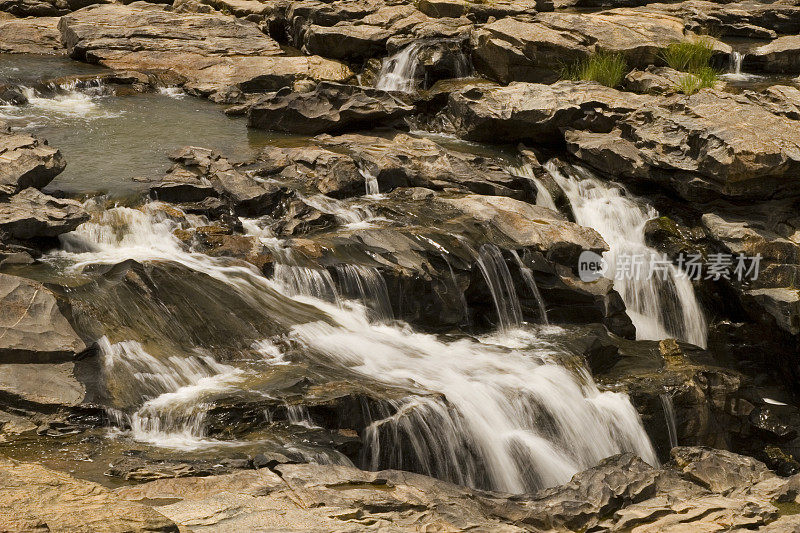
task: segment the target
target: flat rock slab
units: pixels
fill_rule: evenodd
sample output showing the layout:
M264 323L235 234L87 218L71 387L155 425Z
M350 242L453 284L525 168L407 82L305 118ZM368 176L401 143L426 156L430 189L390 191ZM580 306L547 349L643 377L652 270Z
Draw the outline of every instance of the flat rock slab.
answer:
M16 134L0 131L0 194L12 194L29 187L41 188L47 185L66 167L66 162L58 149L48 146L46 142L25 134ZM2 25L0 25L0 35L2 35Z
M34 188L28 188L12 196L0 200L0 230L13 238L24 240L40 237L55 237L61 234L72 231L90 218L80 203L73 200L59 199L45 194Z
M50 406L65 406L70 407L79 405L84 399L87 391L75 375L75 363L69 362L57 364L1 364L0 369L0 391L4 396L9 395L22 401L23 405L34 404Z
M248 125L260 129L302 134L315 134L333 131L338 131L395 120L413 111L413 107L404 103L385 91L369 88L324 82L317 85L312 91L301 93L285 90L266 96L251 106L248 112Z
M512 83L505 87L494 87L482 85L469 86L459 91L451 93L444 113L453 125L458 136L468 140L483 142L517 142L523 140L531 140L537 142L557 142L561 136L561 128L590 126L586 118L596 120L600 117L607 121L606 127L613 125L615 119L623 116L646 102L648 97L623 92L592 82L564 81L549 85L519 82Z
M61 43L60 32L57 27L60 19L56 17L36 17L38 18L15 19L0 19L0 53L60 54L66 53Z
M63 18L59 26L67 50L73 57L99 63L113 69L142 71L170 77L173 83L180 83L190 90L206 96L234 86L245 92L273 91L289 86L300 80L322 80L343 81L354 75L348 67L338 62L314 56L286 56L275 41L263 34L255 23L217 14L179 13L165 10L163 6L138 2L128 5L95 6L75 12Z
M691 96L678 95L660 100L653 100L617 122L617 130L607 134L577 132L567 135L568 147L572 153L602 171L614 175L658 181L670 186L689 201L709 200L719 195L751 199L796 196L800 170L800 123L772 112L770 108L755 104L746 98L711 90L703 90Z
M57 531L65 533L145 531L150 532L179 532L178 526L173 522L152 508L141 504L126 501L107 489L95 483L79 480L67 474L51 470L36 464L23 463L0 457L0 531Z
M85 349L85 345L59 310L55 296L40 283L21 277L4 274L0 274L0 363L43 363L72 360L79 353Z
M663 13L649 13L623 9L617 9L600 13L584 14L558 13L541 13L532 22L506 18L487 24L472 33L473 61L478 71L491 79L505 83L512 81L549 82L557 80L564 64L580 60L599 50L619 52L624 55L630 67L644 67L655 62L659 51L674 42L683 40L685 36L684 23L681 18Z

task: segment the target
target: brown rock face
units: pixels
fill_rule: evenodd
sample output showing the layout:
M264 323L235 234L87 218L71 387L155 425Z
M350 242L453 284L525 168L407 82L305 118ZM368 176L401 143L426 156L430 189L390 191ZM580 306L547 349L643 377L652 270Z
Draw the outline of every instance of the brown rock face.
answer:
M59 309L54 295L41 284L24 278L0 273L0 363L39 363L72 360L76 354L84 350L85 346Z
M49 146L45 142L25 134L14 134L0 130L0 185L0 194L12 194L29 187L42 188L51 182L65 168L66 163L58 149Z

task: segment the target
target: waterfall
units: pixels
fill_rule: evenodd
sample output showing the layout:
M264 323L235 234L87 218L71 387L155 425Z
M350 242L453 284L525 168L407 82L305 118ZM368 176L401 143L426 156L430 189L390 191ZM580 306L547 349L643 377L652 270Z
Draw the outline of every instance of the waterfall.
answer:
M515 166L510 166L507 168L510 173L516 176L529 179L534 185L537 192L536 201L536 205L558 211L554 200L550 192L535 174L533 167L530 163L525 163Z
M661 393L659 396L664 412L670 447L670 450L678 445L677 436L676 419L674 409L674 407L671 396L667 393Z
M526 283L534 297L537 303L542 323L549 324L546 312L545 304L537 285L536 285L532 270L526 265L523 262L516 251L512 249L511 254L514 258Z
M380 193L379 188L379 184L376 175L372 172L366 169L359 169L359 171L364 178L365 182L365 188L367 196L377 195Z
M103 361L103 379L108 391L119 405L109 409L109 415L118 427L129 428L130 435L134 440L175 449L188 450L211 444L217 445L226 443L206 438L204 424L207 407L206 400L216 395L235 390L235 385L244 378L244 371L217 362L207 356L172 357L159 359L148 353L138 341L125 341L113 344L104 336L98 341Z
M636 411L625 394L599 390L586 369L574 364L575 355L538 337L534 328L511 329L520 320L508 269L495 246L481 249L480 258L500 309L506 308L505 329L480 338L422 334L399 322L373 322L362 306L342 306L309 296L287 296L281 284L263 277L254 266L192 252L172 234L177 222L149 206L139 210L119 206L94 214L93 219L61 238L64 249L45 257L70 271L97 264L114 264L130 259L145 262L178 264L224 283L235 294L266 307L265 314L276 321L293 353L288 363L277 344L253 338L255 349L264 356L261 364L299 364L334 370L333 379L360 383L368 390L404 391L386 412L372 418L362 437L365 466L376 469L403 466L471 486L519 493L567 482L571 476L609 456L630 450L655 466L657 459ZM145 350L144 339L114 343L101 341L110 396L119 399L111 405L121 415L113 420L133 437L155 445L187 448L218 444L204 436L204 413L215 398L248 392L254 370L239 370L234 359L222 364L197 347L169 357ZM507 302L501 306L500 291Z
M741 69L743 60L745 55L737 51L731 51L730 56L729 73L736 76L741 76L742 74Z
M507 329L519 325L522 321L522 315L521 306L516 292L511 274L499 248L493 244L485 244L481 247L477 260L477 264L488 286L498 317L498 321L500 329Z
M340 290L344 297L357 300L369 309L374 319L379 320L389 320L393 318L392 308L385 280L377 268L360 265L351 265L336 265L336 271L338 276Z
M378 89L408 93L413 93L416 89L418 76L423 69L419 59L420 52L425 49L442 45L458 45L459 41L452 39L427 40L416 40L391 56L383 60L375 85ZM466 55L462 52L454 53L454 63L447 68L449 77L454 78L463 78L472 74L472 66Z
M577 223L595 229L607 242L610 249L604 255L610 275L615 277L614 286L626 304L627 312L636 328L638 339L656 340L673 337L705 348L707 336L706 321L696 297L690 280L670 263L661 272L650 271L648 259L663 256L645 244L644 226L647 221L658 216L658 212L651 206L633 197L621 186L600 180L583 167L575 166L559 168L552 160L544 166L563 190L571 204ZM635 256L645 259L637 275L613 276L617 268Z
M422 41L415 41L393 55L385 59L382 64L376 83L376 88L388 91L395 91L409 93L415 90L417 72L420 68L418 55L424 44Z

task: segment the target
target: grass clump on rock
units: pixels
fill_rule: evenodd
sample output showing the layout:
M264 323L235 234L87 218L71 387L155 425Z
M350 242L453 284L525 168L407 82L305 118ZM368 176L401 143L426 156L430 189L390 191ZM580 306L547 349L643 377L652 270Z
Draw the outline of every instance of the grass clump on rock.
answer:
M704 88L713 88L717 82L719 73L709 65L714 52L713 42L708 37L703 37L693 40L682 41L670 44L662 53L662 58L669 67L686 73L680 79L675 87L676 91L688 95L693 94Z
M693 72L709 66L714 51L712 41L708 38L698 38L698 39L672 43L662 52L662 56L667 65L673 69L685 72Z
M627 64L622 54L609 52L600 51L591 55L587 58L566 66L562 70L562 78L566 79L575 80L595 81L603 85L610 87L615 87L619 85L627 72Z

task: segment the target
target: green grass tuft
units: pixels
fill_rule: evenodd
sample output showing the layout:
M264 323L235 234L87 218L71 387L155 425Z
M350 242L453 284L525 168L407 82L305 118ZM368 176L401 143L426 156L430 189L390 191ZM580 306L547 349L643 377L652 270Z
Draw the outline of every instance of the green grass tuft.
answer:
M685 74L681 78L674 90L687 95L691 95L704 88L713 88L717 82L718 78L718 72L712 68L707 66Z
M686 72L693 72L709 66L711 58L713 54L713 42L708 37L701 37L691 41L683 41L670 44L662 53L662 58L670 68Z
M561 74L562 79L594 81L609 87L615 87L619 85L627 72L627 64L622 54L601 51L591 55L585 59L564 67Z

